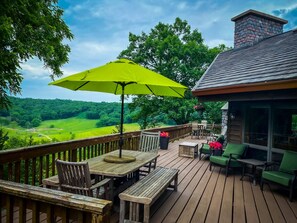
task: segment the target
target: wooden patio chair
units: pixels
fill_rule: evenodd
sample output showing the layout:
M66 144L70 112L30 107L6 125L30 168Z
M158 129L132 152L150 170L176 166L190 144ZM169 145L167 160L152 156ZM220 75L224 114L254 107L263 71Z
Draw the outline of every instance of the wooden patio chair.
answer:
M245 156L247 150L247 146L243 144L228 143L222 155L221 156L217 156L211 155L210 158L210 165L209 169L211 172L211 169L212 165L216 165L221 166L226 168L226 177L228 177L228 170L231 168L242 167L240 163L236 160L242 158Z
M191 138L193 138L195 136L199 137L199 133L198 122L195 122L195 121L191 123L192 127Z
M112 191L112 184L111 179L104 179L99 182L93 184L90 173L88 163L86 162L71 162L59 160L57 158L56 163L59 181L59 186L62 191L93 197L107 199L111 200L113 196L109 193Z
M160 132L150 132L142 131L140 136L139 149L137 150L144 152L158 153L158 151L160 147ZM151 172L151 170L155 169L156 167L157 162L157 158L151 162L140 169L140 175L146 175Z
M280 165L278 169L279 170L269 170L268 167L274 165L276 165L276 163L268 163L266 164L262 173L261 183L260 184L261 190L263 190L263 186L264 182L267 183L275 183L279 185L284 187L289 188L290 193L289 195L289 199L292 203L293 199L293 194L297 187L297 152L291 151L285 151Z

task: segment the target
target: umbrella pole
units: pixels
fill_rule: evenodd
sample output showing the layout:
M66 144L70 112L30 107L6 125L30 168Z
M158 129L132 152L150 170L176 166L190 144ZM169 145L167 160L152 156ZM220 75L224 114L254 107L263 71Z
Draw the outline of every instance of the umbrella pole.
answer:
M123 125L124 119L123 121L124 109L124 85L122 85L121 103L121 115L120 130L120 136L119 147L120 145L119 154L119 158L122 158L122 154L123 140Z

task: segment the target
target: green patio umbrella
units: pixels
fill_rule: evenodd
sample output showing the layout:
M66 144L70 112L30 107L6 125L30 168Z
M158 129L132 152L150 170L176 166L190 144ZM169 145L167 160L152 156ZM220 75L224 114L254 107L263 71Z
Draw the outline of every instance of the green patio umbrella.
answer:
M127 59L120 59L101 66L75 74L50 83L48 84L70 89L75 91L79 90L112 93L117 95L121 95L121 101L122 105L121 110L120 133L120 140L119 144L120 146L119 151L120 149L119 157L122 158L123 134L123 125L124 103L124 95L147 95L149 94L159 96L164 96L183 97L186 87L163 76L157 73L143 67Z

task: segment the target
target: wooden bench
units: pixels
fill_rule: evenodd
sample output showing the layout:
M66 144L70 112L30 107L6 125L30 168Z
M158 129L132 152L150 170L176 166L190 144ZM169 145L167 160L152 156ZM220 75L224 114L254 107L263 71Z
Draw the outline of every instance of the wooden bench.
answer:
M160 196L168 187L173 187L175 192L177 191L178 169L174 169L161 167L157 167L156 169L133 185L127 189L123 192L119 194L120 202L120 223L128 222L125 219L125 210L126 202L130 202L129 209L129 222L139 222L140 218L139 210L140 208L140 204L144 205L144 209L143 222L148 223L150 215L150 207ZM173 181L175 185L170 185Z

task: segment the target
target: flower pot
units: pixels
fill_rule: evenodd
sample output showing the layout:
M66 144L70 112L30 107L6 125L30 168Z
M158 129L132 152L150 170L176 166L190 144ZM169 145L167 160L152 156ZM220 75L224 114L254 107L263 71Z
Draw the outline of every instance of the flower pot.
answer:
M160 149L165 149L163 150L168 149L169 139L169 137L160 137Z
M212 155L215 156L221 156L222 154L222 150L220 149L212 149Z

